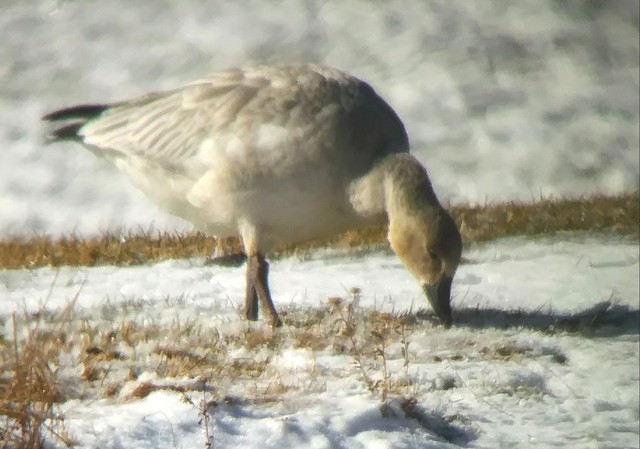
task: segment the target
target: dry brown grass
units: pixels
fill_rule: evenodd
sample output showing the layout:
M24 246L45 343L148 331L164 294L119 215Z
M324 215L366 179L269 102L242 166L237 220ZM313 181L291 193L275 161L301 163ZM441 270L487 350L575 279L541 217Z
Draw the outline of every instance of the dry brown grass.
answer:
M60 343L52 333L41 332L37 325L28 330L24 339L18 336L15 314L12 320L13 333L12 338L0 341L0 449L40 449L44 447L45 436L67 446L71 445L72 441L66 434L62 423L55 415L55 405L63 399L57 380L57 370L51 367L57 364L60 347Z
M579 199L543 199L530 203L513 202L478 206L458 205L449 208L461 230L464 242L468 244L513 235L536 235L561 231L583 231L616 233L639 239L639 192L634 192L614 197L598 196ZM150 234L131 232L120 234L107 234L93 238L84 238L74 235L55 238L44 236L11 239L0 242L0 268L11 269L47 266L81 265L90 266L110 264L115 265L133 265L175 258L196 257L205 257L211 254L217 243L215 238L199 233L176 234L172 233ZM382 247L386 245L386 228L380 227L350 231L327 241L316 241L281 247L273 256L284 255L326 246L351 248L368 247ZM225 239L223 246L230 252L241 252L241 247L237 239Z
M160 390L177 392L192 397L204 394L213 401L239 400L243 403L261 403L277 401L297 392L323 392L329 380L355 376L383 405L393 398L412 398L429 391L460 388L461 384L452 377L435 378L431 385L415 375L414 364L438 364L442 366L468 359L482 360L493 365L546 357L547 363L565 364L568 358L558 349L523 346L500 336L487 334L479 344L473 331L438 339L437 333L445 332L424 309L401 313L392 313L357 307L358 289L352 289L347 298L330 298L318 308L290 308L280 312L285 325L282 329L273 329L259 323L235 322L212 325L209 317L203 316L200 321L176 320L163 324L153 319L154 311L132 301L125 310L114 304L108 320L96 319L91 310L72 309L73 303L62 313L41 312L14 316L11 323L0 323L0 329L15 329L7 335L0 335L0 449L41 449L43 437L58 439L63 445L71 442L56 411L56 404L72 399L134 401ZM609 324L602 306L581 314L558 318L552 332L576 333L574 323L592 327ZM295 371L284 365L280 355L289 350L307 351L308 363ZM334 366L316 362L316 353L320 361L330 356L343 361ZM419 343L426 339L440 344L427 349ZM540 325L539 332L550 332L550 326ZM421 352L419 361L413 348Z

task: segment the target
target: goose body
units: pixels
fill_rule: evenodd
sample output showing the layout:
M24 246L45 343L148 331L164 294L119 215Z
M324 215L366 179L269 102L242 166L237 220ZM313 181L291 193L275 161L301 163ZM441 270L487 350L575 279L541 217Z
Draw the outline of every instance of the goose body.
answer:
M391 247L423 286L437 315L446 324L451 324L450 299L451 280L459 262L461 249L460 236L454 222L439 203L423 166L409 154L409 143L403 124L392 108L366 83L339 70L317 65L304 64L283 66L257 66L220 72L175 90L153 93L120 103L71 106L46 115L44 120L62 123L50 133L50 140L76 140L97 155L111 159L140 190L166 210L193 223L197 228L216 236L238 236L242 241L248 258L245 306L248 319L257 319L258 300L270 316L271 325L280 325L268 288L268 265L264 256L279 242L291 243L328 237L357 226L388 222Z

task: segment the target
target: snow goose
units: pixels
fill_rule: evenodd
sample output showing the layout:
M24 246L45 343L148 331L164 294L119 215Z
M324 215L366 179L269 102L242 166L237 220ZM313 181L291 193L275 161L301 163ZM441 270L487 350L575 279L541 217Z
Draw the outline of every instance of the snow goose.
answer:
M451 283L461 257L461 237L453 220L438 201L424 167L409 152L409 143L403 124L391 107L366 83L343 72L320 65L302 64L298 65L260 66L224 71L179 88L116 103L71 106L43 116L46 121L61 122L49 135L49 141L77 141L99 156L109 158L141 190L164 209L193 223L198 228L218 237L235 236L241 238L247 257L245 313L249 321L258 319L258 303L273 326L281 325L268 285L268 263L264 257L275 244L325 238L355 227L388 222L388 240L394 252L419 282L438 318L448 327L452 322L450 299Z

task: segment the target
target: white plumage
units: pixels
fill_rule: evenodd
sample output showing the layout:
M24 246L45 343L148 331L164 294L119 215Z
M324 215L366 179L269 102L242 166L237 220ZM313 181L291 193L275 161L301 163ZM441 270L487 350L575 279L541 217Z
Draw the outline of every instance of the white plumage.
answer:
M366 83L340 71L317 65L258 66L218 73L178 89L156 93L110 105L86 105L69 107L45 116L46 120L67 122L51 134L51 140L77 140L99 156L110 158L142 191L168 211L192 222L195 226L213 235L241 237L248 257L246 311L248 319L257 318L257 300L266 308L274 325L280 324L267 286L268 265L263 256L277 243L324 238L354 227L390 221L389 240L396 253L423 286L440 319L450 324L450 283L460 259L460 236L451 218L439 204L423 167L408 153L409 145L404 127L392 108Z

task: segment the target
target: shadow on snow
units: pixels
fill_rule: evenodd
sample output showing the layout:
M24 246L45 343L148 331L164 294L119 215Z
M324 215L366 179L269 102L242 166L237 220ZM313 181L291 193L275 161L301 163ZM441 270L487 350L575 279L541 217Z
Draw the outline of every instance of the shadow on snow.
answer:
M591 337L612 337L624 335L636 335L640 333L640 311L625 305L614 304L610 301L604 301L588 309L573 313L556 313L551 310L547 311L539 310L532 311L516 310L507 311L494 308L460 308L454 309L454 326L460 326L474 328L497 328L501 329L516 328L521 328L550 333L557 333L562 332L575 333ZM422 310L416 315L420 318L435 319L430 311Z

